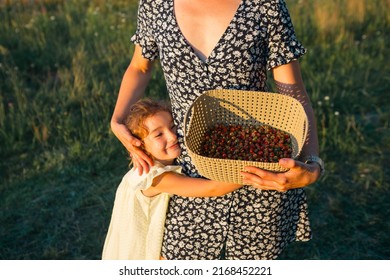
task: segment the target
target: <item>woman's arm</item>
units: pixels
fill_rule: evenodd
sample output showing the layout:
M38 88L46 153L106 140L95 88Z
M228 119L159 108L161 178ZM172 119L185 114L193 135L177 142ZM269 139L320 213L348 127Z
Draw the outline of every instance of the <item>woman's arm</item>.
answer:
M131 154L134 166L138 168L140 175L144 171L149 172L149 166L153 166L153 161L141 150L138 148L142 143L136 138L132 136L130 132L124 124L125 118L127 116L129 107L140 99L143 95L150 80L153 67L153 62L147 59L142 56L142 49L139 45L135 45L134 53L131 61L123 77L120 88L117 100L111 120L111 128L114 134Z
M247 167L246 172L242 172L245 184L249 184L262 189L266 189L282 191L287 191L288 189L304 187L313 183L320 177L320 166L316 163L306 164L303 162L296 160L286 158L280 160L279 163L282 167L289 168L289 171L282 173L276 173L270 172L254 167ZM274 68L273 71L274 80L279 92L293 97L302 103L308 118L309 128L307 139L303 147L300 158L303 159L307 156L312 155L318 156L319 151L317 131L313 109L308 95L306 92L302 78L299 64L296 60L287 64Z
M178 195L188 197L202 197L221 196L231 192L240 188L242 185L212 181L207 179L187 177L187 176L172 172L166 172L155 178L151 187L143 191L144 195L149 197L154 196L160 193L166 193Z
M299 101L302 104L308 119L308 123L309 127L307 137L302 150L300 158L310 155L314 155L318 156L319 152L319 148L316 122L314 112L311 103L310 99L306 91L302 78L299 62L296 60L288 64L277 67L273 69L273 74L276 87L279 93L293 97Z

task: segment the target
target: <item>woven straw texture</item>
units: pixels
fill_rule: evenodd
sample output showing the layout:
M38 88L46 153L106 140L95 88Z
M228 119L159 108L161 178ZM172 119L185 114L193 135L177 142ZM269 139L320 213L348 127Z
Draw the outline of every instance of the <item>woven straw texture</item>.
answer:
M305 141L308 129L308 123L306 114L300 102L293 98L285 95L275 93L235 90L227 90L223 89L208 91L196 99L186 114L184 126L185 130L185 134L184 141L193 162L201 175L212 180L224 182L230 182L243 184L240 172L243 171L245 166L255 166L267 170L275 172L284 172L288 170L280 167L278 163L274 163L220 159L206 157L199 155L200 148L203 140L204 134L210 127L217 123L230 124L253 125L266 124L289 133L292 141L292 158L298 158Z

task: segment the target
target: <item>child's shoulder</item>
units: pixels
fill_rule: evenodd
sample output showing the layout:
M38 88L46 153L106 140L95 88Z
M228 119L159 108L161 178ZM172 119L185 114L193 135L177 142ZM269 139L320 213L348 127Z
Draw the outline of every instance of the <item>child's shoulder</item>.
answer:
M155 161L154 165L151 167L148 173L144 172L140 175L139 176L138 169L137 169L133 167L124 175L123 180L129 182L133 184L147 179L150 178L154 178L166 172L174 172L181 173L181 166L175 165L164 165L161 163L157 161Z

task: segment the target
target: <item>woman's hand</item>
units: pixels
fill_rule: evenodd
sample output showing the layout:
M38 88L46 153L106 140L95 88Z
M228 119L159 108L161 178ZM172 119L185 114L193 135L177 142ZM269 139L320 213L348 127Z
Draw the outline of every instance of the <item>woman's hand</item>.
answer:
M153 160L143 152L143 150L139 148L142 144L140 140L132 135L128 129L125 125L119 122L112 120L111 123L111 129L115 135L130 153L134 167L138 169L139 176L144 172L148 173L150 169L150 166L153 166Z
M263 170L257 167L249 166L245 168L246 172L242 172L244 184L253 186L260 189L267 190L274 190L284 192L290 189L299 188L304 187L313 183L320 177L320 166L315 163L308 164L288 158L284 158L278 161L282 167L289 168L288 172L278 173Z

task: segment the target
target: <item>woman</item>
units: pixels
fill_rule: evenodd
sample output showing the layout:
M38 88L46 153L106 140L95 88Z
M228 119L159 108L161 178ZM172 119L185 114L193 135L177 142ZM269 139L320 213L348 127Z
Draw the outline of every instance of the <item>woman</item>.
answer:
M140 0L137 30L132 38L135 48L132 60L124 75L111 122L112 131L129 151L140 174L149 170L153 161L139 149L140 142L132 136L123 124L127 108L142 97L150 79L154 61L159 58L164 74L182 149L182 154L177 161L188 176L197 177L197 172L183 145L183 118L191 103L206 90L224 88L259 91L266 91L267 70L271 71L279 93L292 95L303 104L309 120L308 140L304 145L300 160L281 159L279 163L290 170L279 175L249 166L243 174L247 186L222 197L195 199L173 196L168 209L162 252L163 257L169 259L217 259L222 255L228 259L275 259L287 244L295 240L309 240L311 236L305 194L303 187L315 182L323 171L322 161L318 157L318 142L313 111L301 77L300 68L297 59L304 54L305 50L296 37L284 0L222 0ZM249 185L257 186L263 190L255 189Z

